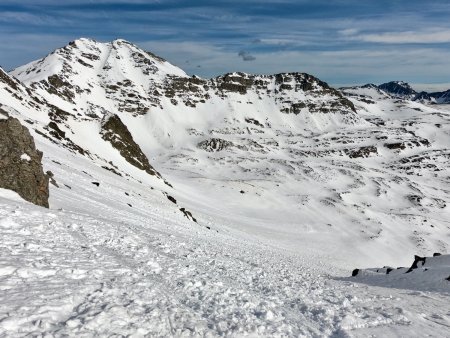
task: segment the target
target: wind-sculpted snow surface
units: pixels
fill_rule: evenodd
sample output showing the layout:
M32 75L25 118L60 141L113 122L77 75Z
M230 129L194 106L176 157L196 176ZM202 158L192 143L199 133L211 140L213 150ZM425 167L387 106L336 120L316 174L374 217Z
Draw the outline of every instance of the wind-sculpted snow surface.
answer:
M415 336L423 332L439 338L448 332L450 307L447 284L438 289L404 288L400 285L365 283L347 277L355 267L410 264L409 257L449 251L450 108L444 105L427 105L395 97L372 85L335 90L311 75L300 73L265 75L230 73L210 80L188 75L164 60L121 39L105 44L81 38L39 60L12 71L12 76L0 71L0 107L28 127L43 155L44 170L53 172L48 210L36 208L1 190L0 233L0 336L52 335L229 336ZM113 115L113 129L105 123Z
M382 336L413 336L418 332L426 332L432 336L441 336L447 332L449 296L442 293L393 290L333 279L330 275L345 275L349 272L333 267L333 262L309 255L307 247L301 255L273 248L253 238L231 230L229 223L212 218L203 222L210 225L210 230L187 220L173 210L171 202L158 198L159 191L150 189L138 182L117 180L116 175L90 164L74 160L50 164L62 188L53 190L51 203L55 209L48 211L23 202L6 190L0 190L0 231L2 237L0 263L1 306L0 311L0 335L17 337L39 334L89 336L131 335L136 336L281 336L330 337L365 336L375 333ZM90 184L93 177L101 182L99 188Z

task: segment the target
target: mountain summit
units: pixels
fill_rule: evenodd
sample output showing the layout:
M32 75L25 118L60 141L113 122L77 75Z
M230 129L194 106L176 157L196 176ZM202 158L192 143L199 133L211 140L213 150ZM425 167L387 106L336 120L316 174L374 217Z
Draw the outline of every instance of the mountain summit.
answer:
M146 112L152 103L152 94L156 87L164 82L168 76L186 77L185 72L169 63L163 59L143 50L128 42L120 39L107 43L102 43L89 39L82 38L71 42L66 46L56 50L44 58L13 70L11 74L34 89L38 93L53 102L62 104L65 111L74 114L74 108L79 115L103 117L104 111L119 110L140 113Z
M390 81L392 82L383 83L377 87L384 91L395 96L402 97L400 98L412 99L416 96L417 92L407 83L402 81Z

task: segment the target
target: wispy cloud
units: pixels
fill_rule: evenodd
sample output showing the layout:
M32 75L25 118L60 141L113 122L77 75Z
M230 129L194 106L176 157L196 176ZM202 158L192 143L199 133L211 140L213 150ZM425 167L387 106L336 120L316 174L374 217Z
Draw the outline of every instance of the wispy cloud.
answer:
M435 83L437 84L431 83L424 84L420 83L412 83L411 86L417 91L437 92L449 90L450 88L450 83L446 82L448 83Z
M424 32L422 31L393 32L382 33L376 34L360 34L362 35L347 34L350 38L367 42L383 43L388 44L427 44L446 43L450 42L450 29L445 29L441 30L435 29L431 31L429 30Z
M231 71L241 71L255 73L274 73L284 71L307 71L333 83L373 82L400 79L423 83L427 82L448 81L450 70L450 3L446 0L429 0L424 7L423 0L370 1L350 0L331 1L327 0L218 0L213 2L205 0L65 0L1 0L0 5L0 64L9 69L43 56L53 49L81 36L107 41L120 37L132 41L180 66L189 72L208 77Z
M63 17L52 16L44 14L36 14L28 12L12 11L4 11L0 13L0 22L4 25L16 25L39 26L44 26L48 27L57 26L63 26L71 23L71 20Z

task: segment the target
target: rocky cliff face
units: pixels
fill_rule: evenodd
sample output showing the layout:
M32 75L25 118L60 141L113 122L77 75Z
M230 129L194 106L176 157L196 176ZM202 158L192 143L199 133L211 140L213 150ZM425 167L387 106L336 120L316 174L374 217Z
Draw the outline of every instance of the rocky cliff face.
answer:
M134 140L130 132L117 115L108 115L102 120L101 131L102 138L110 143L114 148L118 150L121 156L125 158L127 162L151 175L161 178L161 176L150 164L147 158L139 146Z
M392 95L402 98L413 99L417 94L417 93L408 83L401 81L390 81L392 82L384 83L378 86L378 88Z
M450 90L439 92L428 92L424 91L418 92L413 89L408 83L401 81L393 81L385 83L378 86L371 84L367 84L362 86L348 87L340 88L346 95L350 89L350 91L355 90L360 92L365 90L367 95L367 90L372 90L372 96L374 91L378 91L378 97L382 96L386 96L398 99L408 100L420 102L426 104L446 104L450 103Z
M438 92L430 93L429 95L436 100L436 103L443 104L449 104L450 102L450 88L449 90L442 92Z
M0 187L12 190L18 193L24 199L40 206L49 207L48 200L49 196L48 177L44 174L41 162L43 153L36 149L34 141L27 128L21 125L17 118L8 117L5 112L0 112L2 117L0 120Z

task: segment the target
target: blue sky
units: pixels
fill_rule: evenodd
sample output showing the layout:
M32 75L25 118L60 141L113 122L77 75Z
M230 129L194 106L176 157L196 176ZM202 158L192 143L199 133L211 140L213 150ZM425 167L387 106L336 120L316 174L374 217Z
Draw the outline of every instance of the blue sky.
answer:
M163 57L192 74L209 77L232 71L243 71L251 73L273 73L289 71L309 72L332 84L346 84L379 83L391 80L404 80L422 87L427 83L437 87L450 86L450 1L446 0L358 0L296 0L232 0L228 1L132 0L125 1L115 0L0 0L0 65L7 70L41 57L79 37L89 37L101 41L123 38Z

